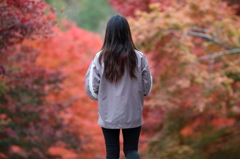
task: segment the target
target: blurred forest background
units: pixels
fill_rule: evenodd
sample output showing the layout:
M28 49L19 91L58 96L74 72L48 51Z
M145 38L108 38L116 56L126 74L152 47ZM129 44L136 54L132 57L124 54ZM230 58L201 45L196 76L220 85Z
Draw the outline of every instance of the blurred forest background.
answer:
M149 61L154 80L153 90L149 96L145 98L145 102L143 114L144 120L140 139L139 150L142 159L240 159L240 29L240 0L93 0L0 0L0 159L105 159L105 148L101 130L97 123L97 103L89 99L85 93L84 86L84 77L90 63L96 52L101 49L106 23L109 17L118 13L126 16L130 24L134 41L138 49L145 53ZM121 158L125 158L122 151Z
M112 15L116 12L113 10L107 0L97 0L93 2L88 0L57 0L59 1L53 0L45 0L45 2L46 2L56 9L58 23L61 24L62 20L66 20L67 19L71 21L74 21L78 26L78 27L82 28L86 30L92 31L96 33L100 33L104 32L105 26L108 19Z

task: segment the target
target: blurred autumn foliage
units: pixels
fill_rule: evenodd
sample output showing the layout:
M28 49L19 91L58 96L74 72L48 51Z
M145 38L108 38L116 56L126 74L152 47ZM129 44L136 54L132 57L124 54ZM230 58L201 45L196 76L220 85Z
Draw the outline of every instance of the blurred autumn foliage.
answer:
M149 10L139 8L129 20L131 24L134 39L138 48L146 53L149 58L154 77L153 93L145 104L154 109L159 109L159 107L165 110L163 122L158 125L163 125L162 129L156 131L149 144L148 153L147 157L152 158L177 159L235 159L240 158L240 92L240 17L236 15L236 6L230 6L226 1L216 0L211 1L207 0L192 0L176 1L174 0L166 7L164 3L152 3L148 6ZM113 3L115 8L119 8L121 13L127 15L131 15L128 9L120 6L120 0ZM144 128L142 132L149 133ZM129 0L129 4L134 1ZM122 12L120 8L124 8Z
M55 37L44 40L27 41L27 44L37 49L41 48L38 58L36 62L38 66L44 67L56 71L61 70L66 78L62 83L62 91L57 95L49 96L48 101L58 101L61 103L66 103L68 106L61 115L64 119L64 123L70 127L68 129L82 137L81 153L77 155L72 152L73 158L96 158L104 153L103 141L100 127L97 124L97 103L88 98L85 92L84 77L89 65L95 54L101 48L102 42L100 35L96 35L79 28L74 24L67 22L63 24L64 31L60 31L58 27L53 29ZM62 149L63 148L51 148L54 154L61 154L64 159L69 157Z
M148 12L151 11L150 6L150 4L157 3L161 3L161 9L162 9L168 6L172 2L176 0L173 0L140 0L125 0L127 1L119 0L107 0L113 5L111 6L122 14L122 15L127 16L134 16L135 11L137 10L144 11Z
M45 4L43 0L34 1L30 0L1 0L0 3L0 50L4 47L11 46L15 44L20 43L22 40L32 38L36 35L43 37L51 32L51 28L55 23L55 17L53 9L49 5Z
M171 5L174 3L180 4L181 3L186 3L186 0L124 0L108 0L112 5L112 7L118 11L121 14L125 16L135 16L135 13L137 10L146 12L150 12L151 10L151 9L150 5L156 3L161 3L160 8L161 12L163 10L170 5ZM240 5L240 1L238 0L222 0L228 3L230 5ZM240 8L238 8L236 13L239 15L240 15Z
M154 78L153 92L146 99L143 115L145 119L140 140L140 153L142 158L187 159L240 159L240 64L240 19L238 13L239 9L234 5L239 3L235 0L167 0L125 0L108 0L120 13L128 17L131 27L134 40L138 48L148 56L149 61ZM86 31L67 21L63 22L61 29L55 26L56 20L53 9L42 0L0 0L0 124L0 159L21 159L25 158L42 159L87 159L104 158L105 150L101 129L97 124L97 103L89 100L84 91L84 76L90 62L95 54L101 47L102 41L99 35Z
M98 138L98 131L92 123L96 123L97 118L96 109L96 104L87 99L83 88L84 82L84 75L90 61L93 57L93 53L96 53L100 47L101 41L100 37L91 33L78 28L72 24L65 22L64 27L64 31L54 27L55 21L54 13L52 8L41 0L37 1L24 0L2 0L0 4L1 13L0 14L0 57L1 55L0 64L0 158L12 159L31 158L35 159L82 158L94 158L103 151L97 152L101 150L101 146L92 144L94 139L97 144L101 144ZM91 129L97 130L89 133ZM29 39L35 39L34 41Z

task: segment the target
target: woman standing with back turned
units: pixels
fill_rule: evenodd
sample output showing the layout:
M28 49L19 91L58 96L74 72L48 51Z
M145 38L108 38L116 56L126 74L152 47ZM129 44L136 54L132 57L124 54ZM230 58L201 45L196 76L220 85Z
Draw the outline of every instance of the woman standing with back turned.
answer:
M122 15L116 15L111 17L107 24L105 35L104 43L100 52L97 53L91 63L87 72L85 79L86 92L92 100L98 101L98 115L99 113L98 123L102 128L103 135L104 135L107 153L107 159L119 159L120 147L119 139L120 129L122 129L124 144L124 153L127 159L139 159L138 148L138 144L142 121L143 102L144 96L148 95L151 90L152 84L152 77L148 67L148 62L144 54L136 49L132 40L130 29L127 21Z

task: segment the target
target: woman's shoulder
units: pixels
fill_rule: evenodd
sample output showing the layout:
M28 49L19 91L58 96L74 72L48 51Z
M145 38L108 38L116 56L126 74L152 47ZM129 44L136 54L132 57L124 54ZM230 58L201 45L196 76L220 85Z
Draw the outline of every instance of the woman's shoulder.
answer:
M138 58L139 59L141 60L139 61L146 61L147 59L144 53L136 49L135 48L135 52Z
M97 58L98 59L102 51L100 49L100 51L96 53L94 58Z
M135 51L136 55L141 57L145 57L144 53L139 50L135 49Z
M101 67L101 64L99 62L99 58L101 53L101 49L100 51L96 53L93 59L94 60L92 60L95 65L95 66L100 67ZM102 64L103 64L103 63L102 62Z
M148 60L144 53L136 49L135 50L136 54L141 64L141 65L145 67L147 64L148 66Z
M100 56L101 52L101 50L95 54L93 58L93 61L96 62L97 62Z

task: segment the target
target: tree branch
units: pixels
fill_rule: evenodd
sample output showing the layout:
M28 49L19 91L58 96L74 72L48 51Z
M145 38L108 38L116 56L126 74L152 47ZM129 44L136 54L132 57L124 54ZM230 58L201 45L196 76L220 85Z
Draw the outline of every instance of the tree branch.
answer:
M187 34L194 36L201 37L207 39L207 40L215 42L217 44L218 44L226 49L232 49L232 48L223 43L217 39L212 37L211 36L204 33L195 32L191 31L188 31Z
M236 54L240 53L240 49L232 49L230 50L218 52L217 54L208 55L197 58L195 61L199 61L207 59L212 59L217 58L224 55L235 54Z
M199 31L207 33L208 31L208 30L200 27L194 26L192 26L188 27L192 30Z
M166 33L179 33L186 34L198 37L204 38L217 44L228 50L232 49L234 49L230 47L223 43L218 39L216 37L214 38L211 36L207 34L206 35L207 30L199 27L195 27L194 26L190 27L190 30L201 31L206 33L195 32L193 31L186 31L188 32L183 31L171 30L166 30ZM182 41L185 36L183 35L181 39Z

